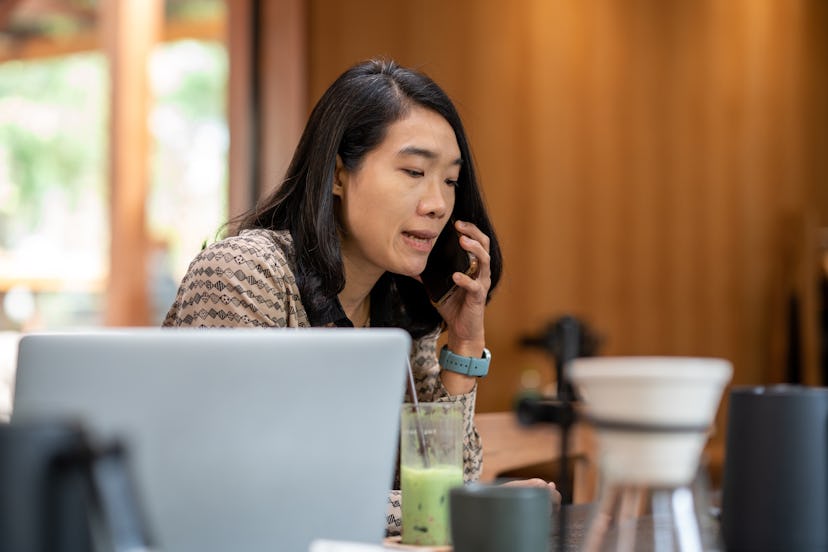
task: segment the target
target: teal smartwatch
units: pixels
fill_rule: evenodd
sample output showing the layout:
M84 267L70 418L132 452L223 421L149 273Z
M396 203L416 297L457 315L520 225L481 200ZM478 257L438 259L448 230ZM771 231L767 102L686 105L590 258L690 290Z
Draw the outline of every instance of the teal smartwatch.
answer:
M447 345L444 345L440 351L439 362L443 369L469 376L480 377L487 375L491 359L491 352L486 348L483 349L483 354L482 358L478 358L458 355L449 350Z

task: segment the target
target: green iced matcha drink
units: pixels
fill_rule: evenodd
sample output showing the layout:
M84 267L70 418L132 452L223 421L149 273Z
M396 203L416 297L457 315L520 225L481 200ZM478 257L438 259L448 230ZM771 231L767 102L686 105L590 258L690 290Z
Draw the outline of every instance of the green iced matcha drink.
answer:
M463 484L463 472L459 466L439 465L429 468L417 468L401 466L402 514L402 542L406 544L423 545L445 545L450 543L449 526L449 489Z

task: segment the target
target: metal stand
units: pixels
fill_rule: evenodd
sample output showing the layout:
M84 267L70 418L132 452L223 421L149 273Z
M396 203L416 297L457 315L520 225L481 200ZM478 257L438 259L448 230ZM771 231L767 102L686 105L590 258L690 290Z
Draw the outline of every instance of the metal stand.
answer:
M567 315L552 322L541 335L525 337L520 341L523 346L540 348L549 353L553 360L557 379L557 396L550 398L528 398L520 401L516 409L519 422L525 425L531 425L535 423L551 423L561 427L561 453L559 489L562 496L562 505L572 502L572 483L569 473L568 451L569 447L569 430L577 418L572 402L576 399L574 391L570 384L566 381L564 371L566 364L574 358L594 355L599 345L599 339L587 329L586 325L574 317ZM567 523L565 508L561 507L558 514L558 550L562 552L566 543Z

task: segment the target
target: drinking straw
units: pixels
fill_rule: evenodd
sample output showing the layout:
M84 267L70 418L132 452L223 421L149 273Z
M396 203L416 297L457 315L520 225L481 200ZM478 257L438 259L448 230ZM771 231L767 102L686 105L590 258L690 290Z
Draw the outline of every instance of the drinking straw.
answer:
M420 452L423 458L424 465L425 469L430 467L430 463L428 455L423 431L421 423L419 406L410 359L406 356L406 362L412 399L415 413L415 425L418 438Z

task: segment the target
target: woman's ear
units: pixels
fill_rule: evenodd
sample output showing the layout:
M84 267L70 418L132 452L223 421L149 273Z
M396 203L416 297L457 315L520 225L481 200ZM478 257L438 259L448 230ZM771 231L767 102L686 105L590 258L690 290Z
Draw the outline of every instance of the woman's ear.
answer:
M344 181L347 177L347 172L342 161L341 157L337 154L336 158L335 169L333 177L333 194L336 196L342 197L344 189Z

